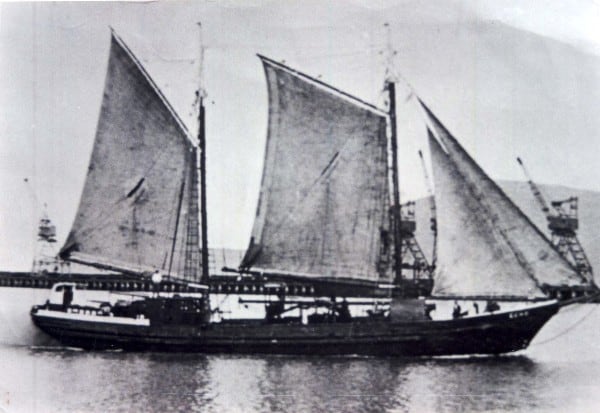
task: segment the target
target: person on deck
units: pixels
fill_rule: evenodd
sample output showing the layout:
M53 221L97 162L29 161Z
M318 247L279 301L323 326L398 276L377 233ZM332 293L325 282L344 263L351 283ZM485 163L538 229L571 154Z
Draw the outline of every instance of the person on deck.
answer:
M66 311L71 304L73 300L73 290L71 286L64 286L63 297L63 309Z
M346 322L351 321L352 317L350 312L349 310L349 306L347 301L345 297L339 307L338 312L338 320L342 322Z
M457 301L455 301L454 304L453 312L452 314L454 319L462 317L461 308Z
M499 305L496 301L490 300L488 300L484 311L487 312L494 313L492 312L500 310L500 306Z

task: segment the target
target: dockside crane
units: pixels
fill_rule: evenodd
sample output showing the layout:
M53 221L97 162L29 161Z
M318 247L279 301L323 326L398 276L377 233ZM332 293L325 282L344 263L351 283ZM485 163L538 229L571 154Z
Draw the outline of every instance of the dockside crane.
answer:
M430 221L430 228L433 233L434 239L432 258L431 265L429 262L415 236L416 229L415 206L415 202L411 201L401 204L400 223L402 265L402 269L413 269L413 279L431 279L435 268L436 258L437 225L436 214L436 207L432 189L421 151L418 152L421 159L429 197L430 210L431 214Z
M540 190L531 177L527 169L521 159L517 156L517 160L523 171L528 181L528 185L546 217L551 235L551 239L553 244L562 255L573 264L580 273L589 281L593 281L593 274L591 265L577 237L578 221L578 197L571 197L564 200L552 201L549 206Z
M426 257L415 236L416 227L415 210L415 201L409 201L401 205L400 229L401 239L402 269L413 269L413 280L427 278L431 278L431 268Z

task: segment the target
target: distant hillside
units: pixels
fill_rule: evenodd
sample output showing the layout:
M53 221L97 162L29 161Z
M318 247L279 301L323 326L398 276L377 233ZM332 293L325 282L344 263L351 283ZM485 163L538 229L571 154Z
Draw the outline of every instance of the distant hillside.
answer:
M576 195L579 199L579 217L580 221L579 238L593 267L600 278L600 232L596 227L600 222L600 192L585 190L553 185L539 185L548 202L555 200L561 200ZM549 237L546 221L526 182L500 181L499 184L506 193L537 226ZM433 239L429 226L430 212L428 199L421 199L416 202L417 238L427 257L431 258ZM223 266L237 267L245 251L232 249L211 249L211 265L218 274Z
M600 235L596 226L600 221L600 192L584 190L552 185L539 185L548 202L565 199L571 196L577 196L579 200L579 239L582 244L591 263L597 274L600 274ZM498 183L506 193L539 228L549 237L546 221L526 182L502 181ZM433 240L429 225L430 212L427 198L416 201L417 238L428 258L431 257Z

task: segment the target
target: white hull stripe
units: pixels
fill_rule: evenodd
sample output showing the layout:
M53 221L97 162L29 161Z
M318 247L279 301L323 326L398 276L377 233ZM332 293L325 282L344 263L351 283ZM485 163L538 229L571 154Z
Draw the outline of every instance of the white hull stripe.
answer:
M123 317L103 316L99 316L94 314L72 313L68 313L41 309L35 313L39 316L57 319L84 321L88 321L97 323L101 323L125 325L146 326L150 326L150 319L136 319Z

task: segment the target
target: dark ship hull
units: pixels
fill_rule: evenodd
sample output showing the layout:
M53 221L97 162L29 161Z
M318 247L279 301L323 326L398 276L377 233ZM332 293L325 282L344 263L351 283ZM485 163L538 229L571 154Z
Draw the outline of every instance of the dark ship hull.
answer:
M137 351L151 351L223 353L336 355L350 354L388 356L432 356L507 353L525 349L542 326L559 310L559 303L537 305L522 310L501 312L451 320L394 322L389 320L357 319L347 322L327 322L303 324L298 320L282 320L276 323L259 320L241 320L233 322L186 324L162 324L154 325L147 319L130 319L97 315L77 316L60 311L53 311L33 308L31 315L36 326L65 345L95 350L118 349Z

